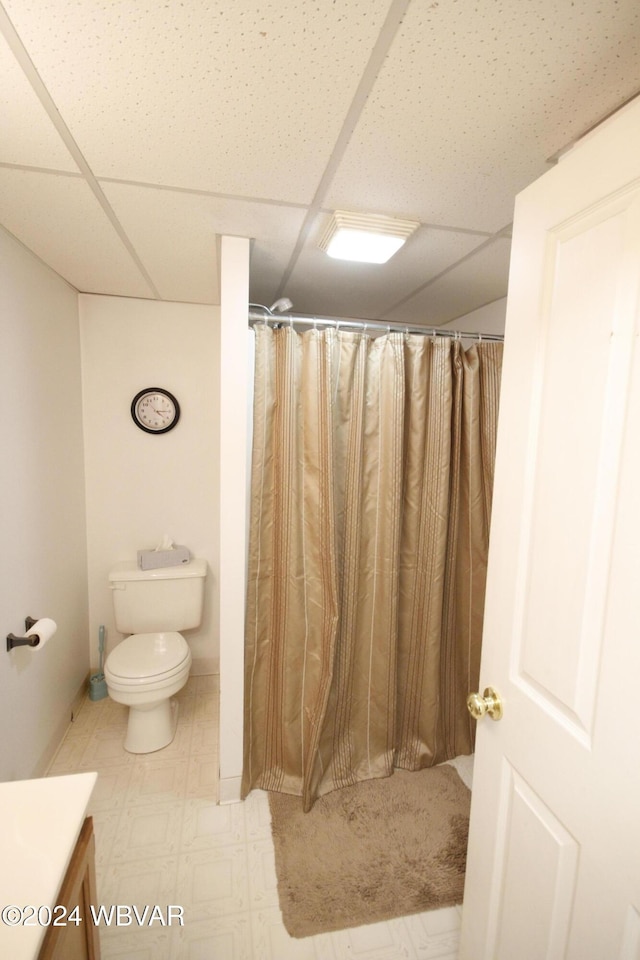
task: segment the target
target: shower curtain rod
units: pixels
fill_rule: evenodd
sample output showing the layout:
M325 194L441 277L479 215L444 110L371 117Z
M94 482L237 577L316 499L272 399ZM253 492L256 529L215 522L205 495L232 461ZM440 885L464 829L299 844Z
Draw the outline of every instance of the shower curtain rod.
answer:
M426 327L419 327L396 323L386 323L382 321L367 321L358 319L282 314L275 314L267 307L260 304L249 304L248 320L250 327L262 322L278 328L290 325L319 326L333 326L341 328L351 328L362 329L365 333L368 329L386 332L401 332L409 334L417 334L437 337L442 336L451 338L496 341L500 342L504 341L504 336L499 334L486 334L475 332L465 332Z

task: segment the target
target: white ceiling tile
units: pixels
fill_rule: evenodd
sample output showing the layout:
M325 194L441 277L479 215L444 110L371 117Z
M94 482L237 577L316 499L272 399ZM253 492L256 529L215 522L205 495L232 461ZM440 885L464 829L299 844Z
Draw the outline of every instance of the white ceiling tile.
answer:
M252 237L250 296L266 305L286 293L300 312L377 318L391 312L413 322L416 309L436 324L504 294L508 238L474 253L483 238L463 233L465 228L492 234L511 221L515 194L544 171L547 159L640 89L640 7L637 0L529 0L438 0L169 0L1 0L0 24L25 74L0 40L0 122L6 134L0 141L0 222L83 291L210 302L218 298L214 243L219 233ZM426 224L384 269L331 262L314 247L322 213L297 257L299 234L312 201L313 211L339 208L410 217ZM123 235L95 199L97 175L126 231ZM20 179L20 166L60 170L68 175ZM65 127L79 148L64 140L88 180L85 186L63 144ZM339 167L329 190L324 189L336 163ZM29 78L47 106L24 83Z
M255 240L251 247L250 270L250 301L268 306L276 299L283 274L287 267L296 242L298 229L293 236L274 236L270 239Z
M414 325L437 326L460 317L474 309L505 296L507 292L511 240L499 238L493 240L410 298L388 311L384 318L389 321Z
M360 317L375 320L384 315L386 310L413 289L429 280L486 241L486 236L446 231L421 227L410 237L404 247L385 264L378 265L334 260L318 247L318 241L324 232L329 215L324 214L318 218L288 282L285 294L293 301L295 311L320 315Z
M2 132L2 144L0 148L0 161L4 163L44 167L71 172L78 172L78 168L59 136L53 124L14 57L5 39L0 34L0 128Z
M199 194L103 181L100 185L163 298L190 302L219 303L219 283L216 260L216 240L218 235L232 235L256 238L259 244L276 242L276 249L285 248L276 267L286 263L290 255L304 216L304 209L207 196ZM282 272L276 274L276 285Z
M637 1L559 3L555 0L477 0L473 3L412 3L378 78L324 204L336 208L360 210L372 208L392 214L417 217L425 222L496 231L511 221L514 195L546 170L546 160L640 88L640 6Z
M80 291L127 296L149 297L153 294L87 184L80 178L0 167L0 221L31 250Z
M158 3L154 0L138 0L134 3L94 0L5 0L5 6L38 70L96 176L195 188L244 196L310 202L316 189L388 9L388 0L353 0L313 3L302 0L191 0L187 3Z
M202 198L189 194L102 182L101 186L114 211L163 299L178 301L219 304L220 300L218 266L216 250L217 234Z

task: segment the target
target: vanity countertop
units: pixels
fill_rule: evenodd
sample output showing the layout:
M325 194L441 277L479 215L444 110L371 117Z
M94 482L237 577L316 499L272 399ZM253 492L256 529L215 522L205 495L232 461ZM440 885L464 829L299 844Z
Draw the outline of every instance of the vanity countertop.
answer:
M97 779L97 773L91 773L0 783L0 956L18 960L36 960L47 927L37 924L37 908L44 907L41 916L46 920L46 908L53 908L85 818L90 797ZM3 918L3 910L12 904L20 908L31 906L36 907L36 915L31 917L31 925L8 925Z

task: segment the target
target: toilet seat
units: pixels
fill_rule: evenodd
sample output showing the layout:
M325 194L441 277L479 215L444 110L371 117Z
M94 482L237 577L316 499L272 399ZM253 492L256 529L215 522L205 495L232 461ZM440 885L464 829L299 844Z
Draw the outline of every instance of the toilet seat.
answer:
M134 634L122 641L110 654L105 665L105 676L108 681L121 688L138 686L142 684L162 686L189 668L191 661L191 652L183 636L175 632Z
M129 708L124 748L130 753L144 754L159 751L173 741L176 732L178 716L178 702L172 698L183 688L188 679L192 662L191 650L180 633L161 633L135 634L123 640L107 659L104 670L108 693L112 700Z

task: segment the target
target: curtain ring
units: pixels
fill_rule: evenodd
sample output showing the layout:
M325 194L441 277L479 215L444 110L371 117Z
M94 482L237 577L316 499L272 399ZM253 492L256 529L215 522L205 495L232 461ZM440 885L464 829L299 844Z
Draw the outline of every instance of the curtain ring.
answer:
M480 344L482 341L482 335L479 331L478 336L478 340Z
M432 339L431 337L432 343L436 344L437 342L436 332L435 327L432 331Z
M390 326L391 325L387 325L387 336L389 336L391 331Z
M293 329L293 318L290 314L289 319L289 326L292 331Z

